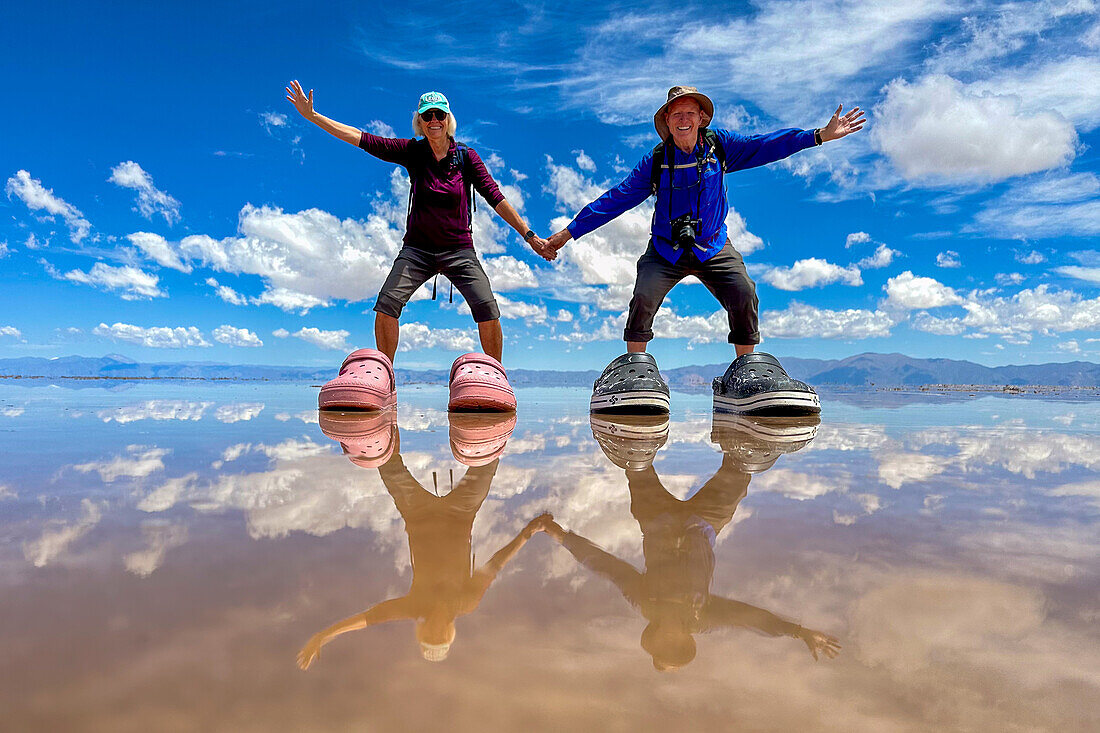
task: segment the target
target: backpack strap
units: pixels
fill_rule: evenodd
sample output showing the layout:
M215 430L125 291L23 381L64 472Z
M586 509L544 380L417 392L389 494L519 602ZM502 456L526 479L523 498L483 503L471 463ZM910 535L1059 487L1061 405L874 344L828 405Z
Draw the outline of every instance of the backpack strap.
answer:
M456 164L462 174L466 190L468 209L468 220L472 229L473 214L476 209L476 202L472 182L472 176L468 175L469 149L467 145L456 141Z
M661 163L665 156L666 144L664 140L652 149L652 160L650 180L651 192L655 197L657 194L661 172Z
M652 163L650 181L652 195L656 196L661 176L662 164L671 165L671 161L665 161L666 153L671 143L671 138L654 147L652 154ZM725 152L716 133L709 128L702 128L701 132L707 156L713 151L723 174L728 172L726 167Z

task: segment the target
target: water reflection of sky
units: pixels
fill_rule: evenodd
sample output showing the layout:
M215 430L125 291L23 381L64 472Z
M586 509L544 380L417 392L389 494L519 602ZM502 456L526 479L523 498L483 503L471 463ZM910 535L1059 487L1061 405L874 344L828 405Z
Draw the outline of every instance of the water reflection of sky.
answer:
M619 564L616 576L544 533L536 533L500 568L476 608L458 617L449 656L437 665L422 660L412 621L379 624L333 641L306 673L293 664L298 650L315 631L408 592L413 578L406 525L377 469L354 464L318 426L314 392L303 385L147 383L113 388L0 385L0 645L5 649L0 704L17 729L229 729L418 728L442 724L454 729L683 727L688 724L782 730L1087 729L1100 713L1100 645L1097 638L1100 477L1100 407L1095 402L922 396L834 396L812 443L757 472L714 540L710 594L835 637L843 647L837 658L814 661L802 640L751 623L694 634L697 654L678 671L658 673L641 640L648 618L618 580L657 564L631 503L631 478L596 443L581 390L522 391L520 415L471 528L471 568L483 567L542 512ZM651 466L664 491L686 500L730 466L715 437L706 395L677 395L675 413ZM469 469L453 456L442 388L405 388L399 412L401 461L414 481L443 496ZM690 576L698 563L685 548L686 565L669 577Z

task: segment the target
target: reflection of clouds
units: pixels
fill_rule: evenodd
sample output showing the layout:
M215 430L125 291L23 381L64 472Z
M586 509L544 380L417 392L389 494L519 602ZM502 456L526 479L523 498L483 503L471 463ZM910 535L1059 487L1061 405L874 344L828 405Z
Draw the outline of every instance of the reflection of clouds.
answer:
M179 524L168 524L160 522L143 522L141 530L146 545L143 549L126 555L123 559L127 571L140 577L146 577L153 573L162 563L168 551L186 543L188 535L186 526Z
M0 416L12 418L18 417L24 414L26 408L20 407L14 407L8 406L6 407L0 408Z
M325 454L331 451L330 447L326 444L318 444L308 437L303 440L287 439L275 445L258 444L253 447L253 451L262 453L273 460L286 461Z
M973 660L977 651L1002 646L1006 642L1036 631L1044 620L1044 602L1041 593L989 579L931 575L898 579L869 591L854 603L851 612L852 636L861 660L870 665L883 667L896 675L908 676L934 663Z
M399 408L398 413L399 426L402 431L425 431L433 429L450 427L448 413L440 410L427 408L414 411L404 411Z
M234 403L225 405L218 407L215 413L215 418L220 422L229 424L238 422L251 420L260 414L266 406L262 403Z
M1068 484L1064 484L1053 488L1046 491L1047 495L1059 497L1083 497L1088 499L1091 503L1100 508L1100 480L1093 480ZM0 490L0 498L4 494Z
M50 522L57 527L46 529L38 539L23 544L24 557L36 567L43 567L51 563L66 552L68 547L86 534L97 525L102 517L102 507L98 504L86 498L81 501L81 516L72 523Z
M130 457L119 455L108 461L84 463L73 466L75 470L85 473L94 471L98 472L105 483L110 483L121 477L145 477L154 472L164 469L163 457L171 452L169 449L151 448L143 450L143 446L132 445L127 447Z
M284 412L275 414L275 419L280 422L287 422L295 419L307 424L318 424L319 420L317 411L312 409L293 414Z
M946 469L945 460L941 457L926 455L919 453L908 453L896 452L879 456L878 476L881 481L892 488L897 489L907 483L925 481L941 473Z
M860 494L852 494L848 496L857 503L862 510L862 514L843 513L837 510L833 510L833 519L834 523L842 525L852 525L862 517L870 515L877 511L881 508L881 500L877 495L866 493Z
M749 493L766 492L777 493L787 498L802 501L819 497L832 492L844 493L848 490L848 486L823 477L782 468L772 468L753 477L749 489Z
M168 479L165 483L151 491L139 501L137 508L142 511L154 513L164 511L175 505L184 494L196 481L197 473L191 473L185 476Z
M206 410L214 404L213 402L202 402L175 400L148 400L143 402L122 407L99 410L96 414L103 422L108 423L113 421L122 424L148 419L155 420L169 420L196 421L202 419Z
M1071 434L1020 430L1016 431L993 431L988 434L955 435L954 445L958 448L957 460L967 471L976 465L997 466L1032 480L1038 472L1058 473L1074 465L1096 470L1100 468L1100 437Z
M235 461L247 452L251 450L252 446L250 443L240 443L229 447L222 454L222 462L228 462Z
M851 627L857 654L862 662L885 669L894 680L918 693L934 692L927 699L958 699L961 692L978 694L984 699L1005 699L1032 692L1040 696L1067 683L1094 686L1100 677L1100 655L1059 619L1047 618L1048 600L1036 590L978 577L929 575L897 579L865 593L851 608ZM939 687L938 694L928 688Z
M890 443L890 439L886 434L885 426L864 424L837 424L824 422L819 425L814 440L805 450L818 452L827 450L842 451L870 451L878 449Z
M508 440L507 447L508 454L517 454L543 451L546 447L546 436L542 434L528 432L522 438L513 437Z

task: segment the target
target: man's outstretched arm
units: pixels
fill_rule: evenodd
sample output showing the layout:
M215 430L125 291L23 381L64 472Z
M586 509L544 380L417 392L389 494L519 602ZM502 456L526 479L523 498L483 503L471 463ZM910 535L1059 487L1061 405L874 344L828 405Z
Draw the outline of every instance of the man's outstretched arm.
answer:
M823 632L805 628L792 622L787 621L768 611L748 604L718 596L710 596L706 612L706 622L709 629L724 626L740 626L754 629L770 636L789 636L803 640L815 660L819 659L819 652L830 658L836 657L839 653L841 646L837 639Z
M547 240L554 253L571 239L576 239L592 231L638 205L651 195L650 173L652 166L652 153L647 153L642 159L619 185L609 190L583 208L564 229L554 234Z
M857 107L842 116L842 104L836 111L825 127L814 130L782 129L771 133L747 136L725 130L715 130L725 151L727 171L743 170L775 162L817 144L839 139L862 129L865 122L864 113Z

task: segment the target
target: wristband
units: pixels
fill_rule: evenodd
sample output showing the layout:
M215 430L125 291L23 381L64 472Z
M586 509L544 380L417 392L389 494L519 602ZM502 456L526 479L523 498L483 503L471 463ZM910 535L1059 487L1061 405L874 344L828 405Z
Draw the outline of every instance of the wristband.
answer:
M814 135L815 145L819 146L823 144L823 141L821 137L821 132L820 128L814 130Z

